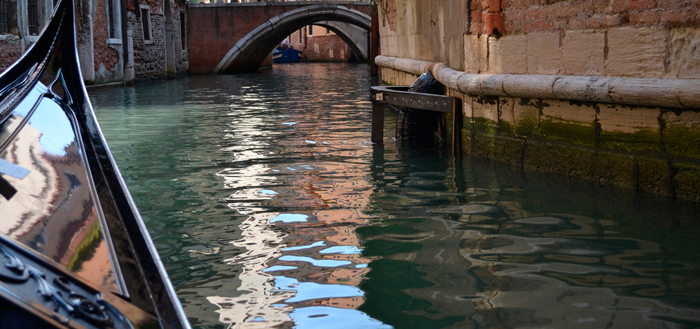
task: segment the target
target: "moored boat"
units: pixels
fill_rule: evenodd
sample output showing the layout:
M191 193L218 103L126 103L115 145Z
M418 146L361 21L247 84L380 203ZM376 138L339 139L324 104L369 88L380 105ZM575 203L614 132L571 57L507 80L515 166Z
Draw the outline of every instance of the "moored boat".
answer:
M300 62L300 57L302 52L291 47L283 48L279 47L274 50L272 55L273 63L296 63Z
M71 0L59 0L51 19L37 41L19 60L0 75L0 328L189 328L189 324L151 239L120 174L98 124L81 77L76 47L74 5Z

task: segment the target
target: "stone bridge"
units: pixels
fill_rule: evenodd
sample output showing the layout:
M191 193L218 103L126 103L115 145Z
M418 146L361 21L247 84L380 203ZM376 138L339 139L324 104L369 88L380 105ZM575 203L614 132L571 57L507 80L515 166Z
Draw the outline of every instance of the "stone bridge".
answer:
M188 14L188 45L190 74L199 74L249 72L257 70L262 62L283 39L303 26L312 24L326 27L341 37L349 46L358 58L366 60L369 56L369 32L371 28L371 14L372 8L367 2L351 1L295 1L289 2L222 3L216 4L191 4Z

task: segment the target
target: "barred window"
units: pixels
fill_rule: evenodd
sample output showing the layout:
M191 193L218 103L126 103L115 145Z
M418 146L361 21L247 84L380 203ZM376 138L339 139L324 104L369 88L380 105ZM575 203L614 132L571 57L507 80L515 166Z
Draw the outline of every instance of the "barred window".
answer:
M10 1L8 0L0 0L0 34L5 34L9 33L10 5Z
M28 27L30 35L38 35L40 26L39 21L39 9L38 0L28 0L28 8L27 6L28 14Z

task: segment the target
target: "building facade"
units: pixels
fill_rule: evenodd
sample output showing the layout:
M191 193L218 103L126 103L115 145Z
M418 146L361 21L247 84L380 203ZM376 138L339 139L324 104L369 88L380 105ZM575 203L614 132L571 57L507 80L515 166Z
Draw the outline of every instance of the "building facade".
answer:
M53 4L52 0L0 0L0 71L12 64L29 46L35 42L38 36L52 12Z
M302 60L312 62L337 62L358 61L350 48L341 38L328 28L315 25L308 25L291 34L288 38L290 44L296 49L302 51Z
M186 74L188 66L187 58L186 17L187 2L180 0L77 0L76 6L78 49L83 77L86 84L137 83L168 78ZM50 17L54 3L52 0L0 0L0 71L5 69L15 61L32 45Z

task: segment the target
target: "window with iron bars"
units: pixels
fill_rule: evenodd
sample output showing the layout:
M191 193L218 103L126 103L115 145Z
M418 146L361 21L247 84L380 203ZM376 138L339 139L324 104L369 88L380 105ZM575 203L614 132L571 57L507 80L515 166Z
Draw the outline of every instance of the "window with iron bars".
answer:
M0 0L0 34L5 34L9 33L10 5L10 1L8 0Z
M39 11L38 0L28 0L28 27L30 35L39 35Z

